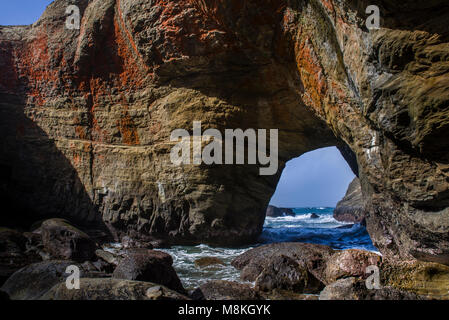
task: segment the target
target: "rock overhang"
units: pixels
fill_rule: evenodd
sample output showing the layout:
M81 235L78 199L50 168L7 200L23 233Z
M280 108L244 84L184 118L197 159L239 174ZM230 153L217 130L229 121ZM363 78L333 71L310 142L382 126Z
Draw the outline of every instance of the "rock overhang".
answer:
M364 25L366 2L342 1L191 1L79 1L82 17L80 30L65 30L64 25L67 1L59 0L52 3L39 21L30 27L0 28L2 48L0 60L6 71L0 79L1 96L18 95L20 103L3 102L2 138L13 143L3 152L2 163L17 159L7 189L27 207L45 214L103 221L113 229L138 236L163 237L180 241L234 244L254 241L261 231L266 207L280 175L262 178L248 165L235 168L203 167L176 168L170 165L168 136L173 129L190 127L194 120L219 128L279 128L280 167L290 159L317 148L335 145L354 153L366 202L368 230L374 242L385 255L445 262L449 248L448 183L446 136L448 131L447 28L440 23L449 10L443 1L395 3L371 1L381 7L383 27L379 30L367 30ZM17 170L26 167L41 166L33 178L24 178ZM45 167L46 154L52 154L60 170ZM31 188L33 197L27 197L24 186ZM49 190L57 190L59 197L49 196ZM164 185L164 198L160 197L160 185Z

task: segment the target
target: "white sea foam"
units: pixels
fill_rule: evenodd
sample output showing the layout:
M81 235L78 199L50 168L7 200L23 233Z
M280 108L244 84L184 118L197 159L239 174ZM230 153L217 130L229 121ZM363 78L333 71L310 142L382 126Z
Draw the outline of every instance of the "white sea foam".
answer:
M316 208L298 209L295 216L271 217L266 218L264 231L260 239L261 244L273 242L294 241L326 244L338 249L346 249L351 248L368 250L380 254L372 245L364 228L359 225L355 225L350 228L337 229L341 226L348 224L334 220L331 208ZM206 245L196 246L176 246L169 249L158 249L171 255L174 261L173 265L185 288L194 289L207 281L214 280L240 281L240 272L230 265L232 260L252 247L236 248L217 248ZM214 265L204 268L200 268L194 265L196 260L205 257L213 257L221 259L225 265ZM107 251L116 252L121 251L121 244L115 243L103 248ZM315 219L310 218L313 212L317 213L320 217Z

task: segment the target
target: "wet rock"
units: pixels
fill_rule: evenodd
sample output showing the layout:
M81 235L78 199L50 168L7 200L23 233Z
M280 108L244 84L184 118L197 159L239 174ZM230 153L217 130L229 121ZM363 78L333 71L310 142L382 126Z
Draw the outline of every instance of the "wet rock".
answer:
M255 281L258 276L263 270L268 260L274 256L284 255L298 262L304 263L311 274L323 283L325 283L325 276L324 272L326 267L326 262L334 252L332 248L323 245L302 243L275 243L254 248L247 251L233 260L231 264L236 268L241 270L241 279L247 281Z
M45 261L29 265L15 272L4 284L1 289L9 295L12 300L34 300L38 299L54 286L59 283L64 283L70 274L66 274L65 272L68 266L75 265L80 268L80 276L87 277L94 276L98 277L98 273L87 272L82 266L73 261L65 261L54 260L50 261Z
M266 216L269 217L274 217L291 216L295 216L295 214L293 210L289 208L280 208L270 205L269 205L266 211Z
M384 287L380 289L367 289L365 281L355 278L344 278L346 279L341 279L325 287L323 291L320 293L319 300L423 300L423 298L411 292L403 291L390 287Z
M210 281L202 285L192 293L192 298L195 300L260 300L262 299L261 295L248 284L245 284L234 282L218 280Z
M68 221L61 219L50 219L43 222L40 228L45 249L55 258L67 259L82 262L89 260L95 256L96 244L87 234L71 225Z
M357 177L350 184L344 197L337 205L334 211L333 216L337 221L355 223L361 223L365 218L365 212L360 181Z
M80 290L68 290L65 284L59 284L50 289L40 300L189 300L186 296L160 285L147 282L135 281L109 278L109 279L99 278L101 279L89 278L91 279L82 278L80 281Z
M145 249L133 249L127 251L123 258L119 263L112 276L117 279L133 280L157 283L179 292L184 293L185 291L175 271L172 266L173 262L172 257L168 254L160 251Z
M327 260L325 272L325 276L326 284L330 284L341 278L356 277L365 278L370 275L366 273L366 271L368 266L380 266L381 262L381 257L377 254L363 250L352 249L348 250L338 251Z
M311 219L317 219L321 217L317 214L315 212L314 214L313 212L310 216Z
M195 266L200 267L198 268L203 268L215 265L225 265L224 261L218 258L214 257L204 257L198 259L194 261Z
M291 291L297 293L319 293L323 289L324 285L311 274L304 262L299 263L291 258L283 255L277 255L270 258L268 262L265 265L263 270L256 279L255 289L261 291L267 291L280 290Z

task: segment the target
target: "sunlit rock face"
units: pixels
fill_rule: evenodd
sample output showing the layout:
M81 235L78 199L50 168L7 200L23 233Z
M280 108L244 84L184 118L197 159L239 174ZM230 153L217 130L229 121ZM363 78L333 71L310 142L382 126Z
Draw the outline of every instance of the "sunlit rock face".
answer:
M66 8L72 1L58 0L50 5L40 20L30 27L0 27L1 162L3 202L13 203L21 222L30 222L44 216L61 216L83 223L105 223L117 236L128 234L134 237L166 238L179 243L241 244L254 241L261 232L266 208L286 161L314 149L335 145L339 146L360 177L367 213L367 226L374 242L385 255L449 263L449 139L449 89L448 1L372 1L178 0L91 0L77 1L82 17L80 31L65 28ZM193 121L201 121L203 128L279 129L279 172L272 176L260 176L258 165L174 166L170 160L170 133L179 127L191 131ZM365 8L373 3L381 8L381 30L367 30Z

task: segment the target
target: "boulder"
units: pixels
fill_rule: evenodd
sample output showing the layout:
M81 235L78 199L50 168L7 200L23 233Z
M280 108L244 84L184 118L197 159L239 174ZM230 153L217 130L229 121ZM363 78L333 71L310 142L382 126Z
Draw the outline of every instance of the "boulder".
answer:
M194 261L195 266L200 267L198 268L203 268L215 265L225 265L224 261L218 258L214 257L204 257L198 259Z
M266 211L266 216L269 217L274 217L291 216L295 216L295 214L293 210L289 208L280 208L270 205L269 205Z
M75 265L80 268L80 276L85 277L98 277L102 273L94 272L88 272L80 265L73 261L67 261L54 260L50 261L45 261L29 265L17 271L10 277L8 279L1 288L1 290L7 293L12 300L37 300L55 285L60 283L64 283L70 274L66 274L65 272L68 266Z
M404 291L389 287L384 287L380 289L368 289L364 281L356 278L351 277L349 278L341 279L325 287L323 291L320 293L319 300L423 300L423 298L411 292Z
M319 293L324 286L321 282L314 277L309 271L305 263L301 261L300 263L289 257L282 255L275 255L269 259L265 265L263 270L256 279L255 286L255 290L263 291L284 290L299 293Z
M317 214L315 212L314 214L313 212L310 216L311 219L317 219L321 217Z
M173 290L183 293L185 292L181 282L172 266L173 262L172 257L168 254L160 251L145 249L133 249L126 252L123 259L120 261L113 273L112 278L121 279L142 281L151 282L163 285Z
M366 273L367 266L380 266L381 262L381 257L377 254L364 250L350 249L346 250L338 251L327 260L325 272L325 283L330 284L341 278L354 277L365 278L370 275Z
M40 300L190 300L186 296L160 285L147 282L108 278L82 278L80 281L80 290L68 290L65 284L57 284L46 293Z
M196 300L260 300L262 299L261 295L248 284L244 284L235 282L219 280L210 281L202 285L192 293L192 298Z
M323 283L325 283L325 270L327 260L332 256L335 251L331 248L323 245L302 243L274 243L254 248L247 251L233 260L231 263L237 269L241 270L241 279L247 281L255 281L258 276L263 270L270 257L281 255L286 256L298 262L302 262L306 265L308 270L312 275Z
M62 219L50 219L42 222L40 229L45 249L55 258L65 259L83 262L92 259L95 255L96 244L87 234L73 226L66 220Z
M353 223L362 223L365 218L365 213L360 180L356 177L350 184L344 197L337 205L334 211L333 217L338 221Z

